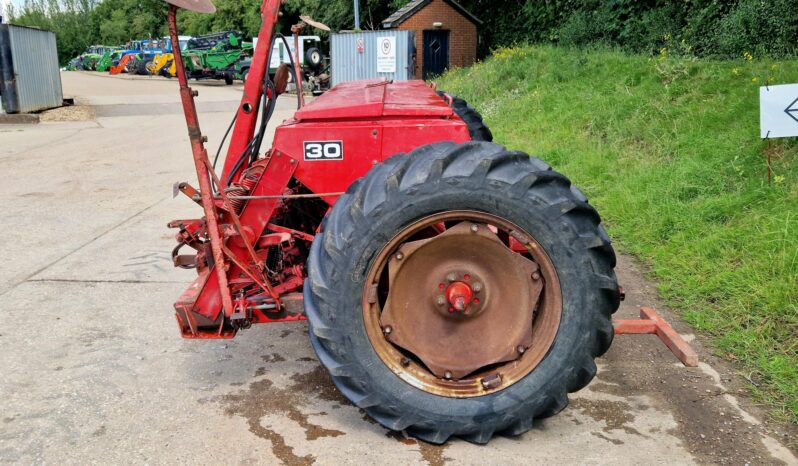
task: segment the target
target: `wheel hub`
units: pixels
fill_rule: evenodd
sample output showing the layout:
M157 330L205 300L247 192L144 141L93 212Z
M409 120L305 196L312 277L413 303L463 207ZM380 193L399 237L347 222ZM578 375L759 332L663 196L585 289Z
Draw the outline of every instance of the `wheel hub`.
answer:
M413 354L438 378L459 380L485 366L518 359L532 343L533 315L544 285L536 263L510 250L488 224L463 221L433 238L407 242L401 245L388 263L389 292L380 319L384 337L393 344Z
M477 303L479 298L474 298L472 289L466 282L458 281L449 285L446 290L446 296L447 300L450 305L449 312L459 312L468 316L470 309L467 308L471 304L473 299L477 299Z

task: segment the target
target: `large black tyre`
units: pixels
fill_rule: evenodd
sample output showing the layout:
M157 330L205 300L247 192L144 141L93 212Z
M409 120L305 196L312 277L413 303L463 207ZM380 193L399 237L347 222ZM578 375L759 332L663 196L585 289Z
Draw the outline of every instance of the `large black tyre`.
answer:
M484 122L480 113L472 107L463 99L455 95L449 94L453 99L452 106L456 114L467 124L472 141L484 141L491 142L493 138L491 131ZM445 91L437 91L439 96L444 97Z
M172 77L171 72L170 74L169 70L172 65L173 61L169 60L161 69L159 72L160 75L169 79L173 78Z
M582 193L567 179L539 160L492 143L474 141L462 144L439 142L391 157L354 183L337 201L312 245L304 291L306 313L309 321L311 343L321 363L328 369L336 386L349 399L386 428L402 431L431 443L442 443L454 435L476 443L486 443L495 433L518 435L532 428L533 421L556 414L568 405L567 393L576 391L587 385L596 374L594 359L608 350L614 334L610 316L619 306L619 291L614 271L615 254L595 212ZM403 227L430 214L451 210L469 210L491 213L512 222L531 234L544 248L555 266L562 288L562 317L552 345L538 366L523 378L504 389L485 395L466 398L452 398L436 395L411 386L389 370L371 344L365 328L362 303L365 275L383 246Z
M148 66L147 68L148 63L146 60L142 59L136 61L135 66L135 73L138 75L149 75Z
M129 74L136 74L136 72L139 60L134 58L135 59L130 59L125 65L125 71Z

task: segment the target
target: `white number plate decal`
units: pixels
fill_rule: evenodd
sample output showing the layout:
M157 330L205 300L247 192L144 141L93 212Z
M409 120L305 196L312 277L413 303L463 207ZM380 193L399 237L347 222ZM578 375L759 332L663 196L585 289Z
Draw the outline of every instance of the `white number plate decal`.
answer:
M343 145L342 141L304 141L304 160L309 161L338 160L343 160Z

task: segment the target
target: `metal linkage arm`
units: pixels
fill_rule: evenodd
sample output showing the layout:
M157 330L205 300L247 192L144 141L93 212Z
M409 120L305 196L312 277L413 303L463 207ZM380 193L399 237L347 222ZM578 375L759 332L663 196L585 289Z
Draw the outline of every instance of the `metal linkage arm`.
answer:
M258 118L258 105L264 93L263 81L268 70L273 39L275 34L281 4L281 0L263 0L261 11L262 26L258 35L258 42L254 52L250 69L244 87L244 91L239 107L235 124L221 176L222 182L226 184L226 180L235 178L230 178L230 173L233 169L239 156L243 153L253 138ZM267 96L273 99L277 96ZM218 187L222 189L227 186Z
M210 165L199 123L194 97L194 91L189 87L180 49L176 18L178 7L170 3L168 15L169 30L172 43L177 45L173 50L182 103L186 120L200 191L201 200L207 224L207 231L211 240L211 245L222 301L223 310L228 317L234 310L226 270L226 263L222 243L221 231L218 222L218 212L214 204L212 187L208 167Z
M653 308L643 307L639 310L641 319L637 320L617 320L613 322L615 334L656 334L660 339L685 366L694 367L698 366L698 358L696 353L689 345Z

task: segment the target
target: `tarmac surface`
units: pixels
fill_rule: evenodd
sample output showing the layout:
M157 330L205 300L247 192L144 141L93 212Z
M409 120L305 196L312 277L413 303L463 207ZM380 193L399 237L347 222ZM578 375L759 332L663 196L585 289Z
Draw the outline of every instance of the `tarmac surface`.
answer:
M94 111L77 112L84 121L45 121L37 125L0 125L0 196L4 246L0 268L0 311L5 323L0 331L0 461L9 463L110 464L194 463L199 464L431 464L798 464L795 432L769 422L746 396L744 380L706 349L668 309L657 307L698 350L701 367L683 368L655 336L620 336L598 363L599 375L586 389L571 395L571 406L518 438L497 437L484 447L456 439L442 446L428 445L381 428L339 394L310 349L305 322L256 326L230 341L191 341L179 339L171 304L193 278L193 272L172 268L170 257L174 232L165 228L168 220L201 216L200 209L182 196L172 199L174 181L196 181L175 81L65 71L63 78L64 93ZM203 131L210 137L209 152L213 153L237 106L241 85L197 82ZM647 281L633 260L622 255L617 273L628 294L617 317L634 318L640 305L657 306L655 285ZM280 98L274 122L290 117L295 101L287 95Z

